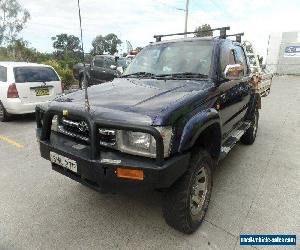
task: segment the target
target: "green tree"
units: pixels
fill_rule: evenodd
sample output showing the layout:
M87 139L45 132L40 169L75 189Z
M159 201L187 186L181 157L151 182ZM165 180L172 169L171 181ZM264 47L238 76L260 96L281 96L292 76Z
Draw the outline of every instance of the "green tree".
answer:
M29 12L20 5L17 0L0 0L0 45L4 43L9 44L13 42L13 41L17 39L18 35L22 30L27 22L30 18L30 16Z
M95 38L92 43L92 48L91 53L95 55L97 55L102 54L106 52L112 55L116 53L118 50L117 51L118 46L123 42L118 38L118 36L112 33L109 34L105 36L100 35Z
M69 35L65 33L63 33L51 38L53 42L53 47L55 50L53 54L55 59L60 61L60 64L64 66L62 67L68 68L72 68L74 64L78 63L81 59L82 55L80 43L80 39L77 37L73 35Z
M196 27L195 32L198 32L194 35L197 37L213 36L213 32L209 30L211 30L211 28L210 24L206 24Z
M81 50L80 43L80 39L77 37L73 35L69 35L65 33L61 33L63 34L55 35L57 36L51 38L53 42L53 48L58 51L63 52L77 52Z

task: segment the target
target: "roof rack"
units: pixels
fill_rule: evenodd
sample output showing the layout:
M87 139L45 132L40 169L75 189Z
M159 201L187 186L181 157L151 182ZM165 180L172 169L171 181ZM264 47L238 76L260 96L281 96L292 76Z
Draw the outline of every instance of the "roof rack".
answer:
M242 43L241 42L242 36L244 36L244 32L240 33L232 34L226 36L226 37L230 37L235 36L236 38L236 42Z
M179 35L183 35L194 34L199 33L199 31L192 31L194 32L189 32L177 33L161 35L154 35L154 37L156 40L156 42L160 42L162 37L173 36ZM218 37L225 39L227 37L226 32L226 30L230 30L230 28L228 25L227 27L215 28L216 29L204 30L203 32L211 31L215 31L219 30L220 32L220 36Z

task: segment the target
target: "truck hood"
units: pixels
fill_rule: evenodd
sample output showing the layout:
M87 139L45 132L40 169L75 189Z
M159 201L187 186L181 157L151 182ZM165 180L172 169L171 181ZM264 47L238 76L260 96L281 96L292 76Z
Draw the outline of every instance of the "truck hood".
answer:
M117 78L112 81L99 85L95 85L88 88L88 94L91 110L91 114L99 118L126 121L130 119L130 121L148 125L152 124L159 125L165 125L169 113L181 107L190 102L196 96L201 96L208 92L207 90L212 87L212 83L208 80L199 81L189 80L161 80L153 79ZM84 97L85 95L83 89L75 92L62 96L53 101L53 105L58 102L64 102L65 108L72 107L73 109L80 108L84 108Z

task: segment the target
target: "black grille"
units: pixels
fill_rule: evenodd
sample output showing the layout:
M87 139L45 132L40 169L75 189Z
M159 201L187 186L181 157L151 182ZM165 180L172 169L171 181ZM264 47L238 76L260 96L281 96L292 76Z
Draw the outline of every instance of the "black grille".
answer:
M58 128L58 132L59 132L66 135L83 141L87 142L91 141L89 140L90 134L89 127L87 122L83 120L75 120L67 119L63 117L63 118L60 119Z
M115 130L103 129L101 128L98 130L99 134L99 141L100 145L105 146L107 146L112 147L116 145L116 132Z

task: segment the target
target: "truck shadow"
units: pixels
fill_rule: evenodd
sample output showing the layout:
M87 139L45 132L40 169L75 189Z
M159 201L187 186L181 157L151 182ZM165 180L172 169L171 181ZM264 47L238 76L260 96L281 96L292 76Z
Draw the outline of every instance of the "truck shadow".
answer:
M15 115L10 115L8 121L8 123L14 123L12 122L23 123L31 122L35 121L35 113L29 113L31 114Z

